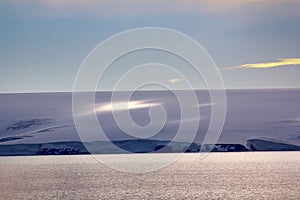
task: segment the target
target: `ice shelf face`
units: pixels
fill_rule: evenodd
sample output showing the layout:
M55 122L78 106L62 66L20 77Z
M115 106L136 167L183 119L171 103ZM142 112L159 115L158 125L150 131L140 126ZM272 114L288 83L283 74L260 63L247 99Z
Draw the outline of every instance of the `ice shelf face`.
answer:
M190 144L181 142L159 141L155 140L134 140L116 141L112 143L99 141L82 143L80 142L61 142L37 144L24 144L4 145L0 145L0 156L32 155L61 155L84 154L113 154L136 153L178 153L203 152L232 152L255 151L299 151L300 147L295 145L286 144L278 142L256 139L252 139L247 141L247 147L241 144L204 144L202 145L194 143Z
M60 155L83 154L111 154L134 153L176 153L195 152L199 152L201 148L201 144L192 143L192 144L181 142L160 141L156 140L126 140L124 141L104 142L100 141L88 142L83 143L79 142L57 142L53 143L33 144L24 144L4 145L0 145L0 155L4 156L15 155ZM238 144L217 144L215 145L203 145L202 151L208 152L209 151L216 152L220 152L247 151L246 147L242 145Z
M261 139L251 139L247 141L247 148L251 151L300 151L300 146L290 144L286 144L278 141L265 140Z

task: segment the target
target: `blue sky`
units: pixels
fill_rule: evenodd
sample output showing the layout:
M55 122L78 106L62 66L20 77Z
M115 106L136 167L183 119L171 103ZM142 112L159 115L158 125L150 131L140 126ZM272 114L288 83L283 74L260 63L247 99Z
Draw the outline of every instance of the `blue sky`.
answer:
M199 42L209 53L219 68L226 88L300 88L300 63L299 59L300 47L300 1L294 0L281 1L277 0L247 0L241 1L233 0L229 1L221 0L188 0L184 1L174 0L121 0L117 1L101 0L82 1L78 0L46 0L42 1L34 0L2 0L0 6L0 92L36 92L59 91L71 91L76 73L81 63L91 50L99 43L112 35L122 31L134 28L152 26L170 28L185 33Z

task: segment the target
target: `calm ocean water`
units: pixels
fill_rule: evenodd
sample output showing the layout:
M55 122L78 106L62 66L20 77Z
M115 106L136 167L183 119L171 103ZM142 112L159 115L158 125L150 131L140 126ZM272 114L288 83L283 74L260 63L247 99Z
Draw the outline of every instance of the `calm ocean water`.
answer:
M162 199L300 199L300 152L243 152L241 153L212 153L204 159L199 159L199 154L185 154L173 164L159 171L143 174L136 174L120 172L109 168L99 163L94 157L89 155L28 157L0 157L0 199L151 199L155 198ZM114 162L124 165L128 164L126 160L136 160L133 162L143 162L143 156L146 156L148 160L153 158L153 165L171 154L145 154L137 157L129 154L130 155L99 155L103 156L111 156Z

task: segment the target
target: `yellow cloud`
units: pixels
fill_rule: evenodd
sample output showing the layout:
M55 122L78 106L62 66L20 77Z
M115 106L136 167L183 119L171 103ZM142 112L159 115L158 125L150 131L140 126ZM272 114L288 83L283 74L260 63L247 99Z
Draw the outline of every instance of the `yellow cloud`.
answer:
M259 69L270 68L286 66L296 65L300 65L300 58L285 58L281 59L278 59L278 61L270 62L257 63L249 64L245 64L238 66L236 66L225 68L225 70L236 69L247 69L252 68Z
M169 83L174 83L172 84L179 82L183 80L184 79L179 78L176 78L168 80Z

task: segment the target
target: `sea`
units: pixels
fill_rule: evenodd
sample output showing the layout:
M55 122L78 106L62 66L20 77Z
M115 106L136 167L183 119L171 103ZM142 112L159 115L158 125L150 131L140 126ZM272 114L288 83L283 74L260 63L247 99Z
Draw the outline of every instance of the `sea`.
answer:
M128 173L116 170L100 162L102 156L110 156L115 164L130 166L134 163L142 163L147 159L146 168L150 161L153 166L173 155L171 154L134 154L112 155L79 155L57 156L30 156L0 157L0 199L300 199L300 152L227 152L225 153L211 153L204 157L197 153L186 153L181 155L179 159L159 170L146 173Z

